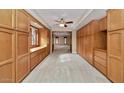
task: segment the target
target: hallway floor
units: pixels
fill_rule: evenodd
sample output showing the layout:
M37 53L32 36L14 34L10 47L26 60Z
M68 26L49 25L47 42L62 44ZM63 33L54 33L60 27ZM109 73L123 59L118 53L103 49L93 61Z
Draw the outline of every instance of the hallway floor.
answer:
M45 59L24 79L22 83L109 83L110 81L103 75L93 67L89 64L83 59L78 55L77 54L73 54L69 53L69 49L68 46L57 46L53 54L51 54Z

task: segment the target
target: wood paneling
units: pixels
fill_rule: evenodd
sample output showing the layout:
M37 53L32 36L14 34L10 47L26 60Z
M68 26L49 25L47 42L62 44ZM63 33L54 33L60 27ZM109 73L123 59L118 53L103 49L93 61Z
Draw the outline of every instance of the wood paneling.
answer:
M0 82L15 82L15 33L14 31L0 28L0 45L1 43L0 48L1 52L0 53Z
M123 72L124 57L123 53L124 49L123 51L124 45L124 36L123 34L124 30L116 30L118 31L113 31L108 33L108 78L109 78L114 82L123 82L123 78L124 79L123 77L124 73L123 75L124 71Z
M106 65L107 63L106 52L105 52L101 51L96 51L97 48L97 50L99 49L103 50L104 49L106 51L107 49L107 30L106 32L107 28L106 17L103 18L99 20L96 20L92 21L85 26L80 29L77 33L77 45L78 43L77 48L78 54L85 59L92 65L94 66L105 75L106 75L107 71L107 65Z
M43 48L31 53L31 69L32 69L40 63L47 55L46 56L47 50L46 52L46 48L47 47Z
M95 67L105 75L107 74L107 54L106 50L99 49L95 49L94 52L94 63Z
M102 58L102 59L106 59L107 53L106 55L106 50L99 49L95 49L94 54L96 56L98 56Z
M111 31L120 29L124 29L124 9L110 9L112 10L108 10L107 16L108 28L107 26L108 31Z
M94 33L98 30L97 25L97 21L93 21L91 22L82 28L77 32L77 50L79 55L86 59L89 63L93 65L93 48L94 44L93 46L94 39L93 41L94 37Z
M0 48L1 52L0 53L0 82L21 82L24 78L30 71L30 60L29 43L29 31L30 26L29 25L31 21L30 19L31 19L37 23L41 25L41 23L39 22L29 14L25 11L21 9L16 10L12 9L1 9L0 12L0 44L1 42ZM37 56L38 57L31 62L32 63L36 61L37 61L37 64L41 62L41 60L47 56L50 52L50 32L48 32L48 29L44 27L43 30L43 41L41 45L46 45L46 47L39 51L38 51ZM7 30L10 29L12 30Z
M105 17L99 20L99 30L102 31L103 31L107 30L107 17Z
M22 31L29 32L29 20L28 16L24 10L16 10L16 29Z
M13 29L15 26L15 10L9 9L0 9L0 27L9 28Z
M95 67L105 75L106 75L106 67L102 66L104 65L99 64L99 62L94 61L94 63Z
M30 66L29 53L28 38L29 34L28 36L28 33L20 32L16 32L16 50L17 48L16 55L16 82L19 82L28 74L30 70Z

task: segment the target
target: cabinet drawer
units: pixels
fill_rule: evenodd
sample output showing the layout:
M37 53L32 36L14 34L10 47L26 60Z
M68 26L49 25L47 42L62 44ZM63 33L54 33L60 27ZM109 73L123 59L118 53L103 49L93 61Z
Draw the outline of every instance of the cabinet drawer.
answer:
M95 50L94 55L104 59L106 59L106 52L99 51Z
M103 59L99 57L95 56L94 59L96 62L106 67L106 60Z
M104 74L106 75L106 67L103 66L96 62L94 62L95 67Z

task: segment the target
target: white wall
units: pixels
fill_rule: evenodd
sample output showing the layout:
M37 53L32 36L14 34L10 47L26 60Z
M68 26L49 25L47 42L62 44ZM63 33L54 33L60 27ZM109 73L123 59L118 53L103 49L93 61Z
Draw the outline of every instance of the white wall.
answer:
M76 40L77 42L76 37L76 31L72 31L72 53L77 53L76 50Z

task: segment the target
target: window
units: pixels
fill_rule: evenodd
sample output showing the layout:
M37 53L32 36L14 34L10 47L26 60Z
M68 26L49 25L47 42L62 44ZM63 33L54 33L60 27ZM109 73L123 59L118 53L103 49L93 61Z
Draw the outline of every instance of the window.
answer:
M56 37L55 39L55 43L58 44L59 44L59 37Z
M39 40L38 29L32 26L31 27L31 47L35 47L39 46Z
M64 37L64 44L67 44L67 37Z

